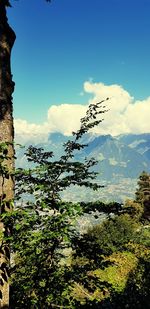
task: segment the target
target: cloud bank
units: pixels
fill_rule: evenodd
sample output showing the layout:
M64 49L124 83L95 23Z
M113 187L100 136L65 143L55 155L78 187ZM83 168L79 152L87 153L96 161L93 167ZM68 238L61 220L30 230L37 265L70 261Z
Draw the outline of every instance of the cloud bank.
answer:
M127 133L146 133L150 132L150 123L149 119L150 111L150 97L144 100L135 100L122 86L114 84L115 85L106 85L102 83L95 83L91 81L86 81L84 84L84 93L89 93L91 97L87 105L75 104L62 104L57 106L55 105L50 106L47 112L47 120L42 124L29 123L25 120L21 119L15 119L15 132L16 140L22 143L29 141L35 142L46 141L50 132L60 132L66 135L70 135L72 131L77 130L80 124L80 118L84 116L88 107L89 103L95 103L100 101L109 97L107 104L108 112L104 114L104 121L99 126L94 129L94 132L101 134L106 134L117 135Z

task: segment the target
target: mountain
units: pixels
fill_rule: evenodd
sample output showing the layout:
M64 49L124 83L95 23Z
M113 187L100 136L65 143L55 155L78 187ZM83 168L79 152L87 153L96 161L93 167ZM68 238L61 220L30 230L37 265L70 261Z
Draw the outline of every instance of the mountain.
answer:
M36 143L29 142L24 145L24 147L16 146L16 167L19 168L26 168L30 165L31 168L31 162L29 165L26 159L25 152L27 148L31 145L41 148L42 148L46 151L53 151L55 155L55 159L59 159L59 158L63 153L63 145L68 139L68 137L63 135L63 134L55 132L56 133L53 133L49 134L48 141L46 142L34 144Z
M98 173L97 181L101 184L105 184L106 188L96 193L90 190L81 190L74 187L68 190L64 194L65 199L84 200L92 200L99 199L116 200L120 201L125 199L127 197L129 198L134 197L134 193L136 188L137 178L143 170L150 172L150 134L141 134L137 135L133 134L129 134L113 137L110 135L103 135L93 134L85 134L82 139L82 143L88 145L80 152L75 153L75 160L83 161L85 157L89 158L94 157L98 162L94 169ZM67 137L60 133L50 133L47 143L41 143L36 146L41 147L49 151L54 151L55 157L57 160L63 153L63 145L67 140L73 137ZM21 167L27 166L23 150L17 149L17 157L16 166Z
M99 161L98 167L102 174L104 179L110 180L110 178L116 178L117 176L121 177L130 178L137 178L141 171L150 169L150 162L146 156L142 154L135 149L125 144L119 140L108 135L109 136L95 138L95 140L91 142L85 151L88 153L88 157L92 156Z
M150 133L147 133L143 134L130 134L122 135L118 136L118 139L125 144L130 147L134 149L138 152L145 156L149 159L150 159L150 156L148 155L150 152Z

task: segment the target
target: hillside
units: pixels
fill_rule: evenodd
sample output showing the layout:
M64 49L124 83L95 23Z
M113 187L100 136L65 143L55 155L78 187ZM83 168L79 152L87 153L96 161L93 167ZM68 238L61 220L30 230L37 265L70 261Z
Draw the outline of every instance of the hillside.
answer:
M66 199L90 200L102 199L123 201L127 197L134 197L137 179L139 175L143 170L150 171L150 134L144 134L136 135L134 134L122 135L114 137L107 135L88 134L83 137L82 142L88 145L79 153L75 154L75 159L82 161L86 157L88 158L93 157L99 162L94 168L98 174L97 181L106 187L97 192L76 189L75 187L71 188L63 194ZM50 133L47 143L41 143L35 146L42 147L46 150L50 150L54 151L55 157L57 160L63 153L63 145L69 138L59 133ZM18 148L16 151L17 158L16 165L18 167L27 167L27 164L23 149Z

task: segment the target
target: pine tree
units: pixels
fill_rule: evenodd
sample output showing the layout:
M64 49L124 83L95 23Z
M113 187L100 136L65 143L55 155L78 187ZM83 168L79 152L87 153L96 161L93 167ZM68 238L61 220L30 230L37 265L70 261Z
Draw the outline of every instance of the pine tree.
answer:
M138 184L138 188L136 192L136 202L140 203L143 207L144 208L144 212L143 217L148 220L150 220L150 174L146 173L148 172L143 171L139 177Z

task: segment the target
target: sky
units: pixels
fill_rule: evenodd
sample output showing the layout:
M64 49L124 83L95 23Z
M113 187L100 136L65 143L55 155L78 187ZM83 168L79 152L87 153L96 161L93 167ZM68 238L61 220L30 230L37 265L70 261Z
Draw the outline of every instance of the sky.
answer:
M109 97L109 110L103 122L95 131L101 134L143 133L150 132L150 123L149 119L150 111L150 0L52 0L51 4L43 0L11 0L12 8L8 9L9 23L15 31L17 37L12 54L12 68L13 78L16 84L14 95L14 112L16 136L24 142L31 139L40 140L47 139L48 133L58 131L68 135L79 127L79 120L85 113L89 103L99 101Z

